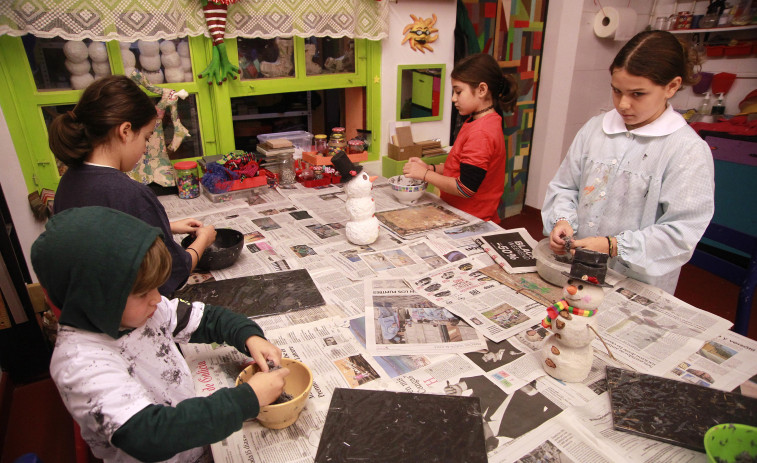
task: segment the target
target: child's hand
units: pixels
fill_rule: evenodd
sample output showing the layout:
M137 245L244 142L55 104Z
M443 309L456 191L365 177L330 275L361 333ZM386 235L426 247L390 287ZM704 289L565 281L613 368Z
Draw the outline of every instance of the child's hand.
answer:
M574 232L568 221L563 220L558 221L550 234L550 249L556 254L560 255L565 254L565 242L564 238L568 236L573 236Z
M429 169L428 165L419 158L417 157L411 157L408 161L403 167L403 174L407 177L417 179L423 179Z
M281 349L260 336L252 336L246 340L246 345L251 356L259 367L264 372L268 372L269 369L267 363L268 360L272 361L275 365L280 365L282 354Z
M193 243L199 245L197 246L202 246L202 252L215 241L216 236L216 232L215 228L211 225L201 226L192 230L196 238Z
M172 233L177 234L183 234L192 233L198 228L203 226L202 222L196 219L192 218L184 219L170 223L170 228Z
M253 375L247 382L252 388L258 399L260 407L267 405L275 401L282 393L285 383L285 377L291 372L286 367L269 372L259 372ZM265 365L265 362L259 366Z

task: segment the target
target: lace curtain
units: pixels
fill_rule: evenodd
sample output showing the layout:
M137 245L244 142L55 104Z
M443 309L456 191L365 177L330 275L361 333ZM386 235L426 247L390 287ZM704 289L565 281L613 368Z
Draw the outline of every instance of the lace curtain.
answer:
M19 36L29 34L44 38L60 37L69 40L93 39L97 41L118 40L122 41L172 39L187 36L209 35L199 0L0 0L0 35ZM267 38L301 36L365 38L375 40L385 38L388 33L388 0L239 0L228 7L226 38Z

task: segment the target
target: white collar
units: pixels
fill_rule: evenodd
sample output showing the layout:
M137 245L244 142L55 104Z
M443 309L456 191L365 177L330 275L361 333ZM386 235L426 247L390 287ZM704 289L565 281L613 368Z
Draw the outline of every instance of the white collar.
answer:
M629 130L626 127L621 115L614 109L604 115L602 125L603 129L606 134L613 134L629 132L635 135L652 137L659 136L665 136L670 134L687 125L686 120L679 113L675 111L672 105L668 104L666 110L654 121L637 129Z
M107 168L111 168L115 169L114 167L106 165L93 163L91 162L86 162L86 160L83 164L91 166L103 167Z

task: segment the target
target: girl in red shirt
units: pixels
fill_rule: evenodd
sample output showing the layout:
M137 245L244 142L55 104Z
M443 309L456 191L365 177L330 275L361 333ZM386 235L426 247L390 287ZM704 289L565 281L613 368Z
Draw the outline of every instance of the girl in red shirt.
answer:
M444 165L429 165L416 157L410 158L402 169L406 177L424 180L440 189L442 199L452 206L482 219L499 223L497 209L504 191L506 159L504 136L502 128L502 113L512 111L517 100L517 83L511 75L503 74L496 61L490 54L478 53L467 57L459 61L451 73L451 82L453 90L452 100L461 116L470 116L462 127Z

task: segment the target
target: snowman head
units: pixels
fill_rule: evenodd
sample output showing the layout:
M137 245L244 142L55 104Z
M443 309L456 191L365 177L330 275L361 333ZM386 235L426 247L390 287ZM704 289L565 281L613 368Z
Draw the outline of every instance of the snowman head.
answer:
M582 279L570 278L563 288L563 297L570 306L586 310L596 310L601 303L604 297L604 291L602 287L596 284L590 283Z
M369 196L372 189L372 183L376 177L370 177L364 170L356 175L350 180L347 183L344 188L346 193L349 197L358 197Z

